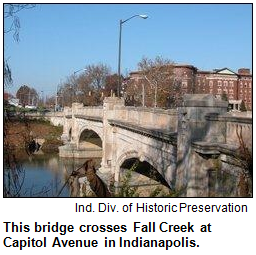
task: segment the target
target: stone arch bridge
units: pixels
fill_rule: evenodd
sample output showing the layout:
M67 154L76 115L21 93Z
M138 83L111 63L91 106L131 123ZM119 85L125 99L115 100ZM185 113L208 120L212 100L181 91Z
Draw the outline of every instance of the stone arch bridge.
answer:
M55 125L63 125L63 132L62 139L65 145L59 148L60 157L88 157L88 153L93 157L102 156L101 170L113 174L116 182L120 181L120 169L126 160L137 158L142 162L147 161L162 176L170 188L184 190L184 196L208 196L211 191L209 172L214 170L214 160L219 159L221 166L227 169L232 162L232 155L239 146L239 140L236 136L238 129L247 144L251 147L252 120L250 115L243 115L227 113L227 102L217 100L211 95L185 95L184 104L176 110L172 109L166 110L156 108L152 109L145 108L125 107L123 99L113 97L105 98L103 107L85 107L78 103L73 103L72 108L64 108L63 112L57 112L53 115L50 113L45 116ZM232 193L231 195L238 196Z

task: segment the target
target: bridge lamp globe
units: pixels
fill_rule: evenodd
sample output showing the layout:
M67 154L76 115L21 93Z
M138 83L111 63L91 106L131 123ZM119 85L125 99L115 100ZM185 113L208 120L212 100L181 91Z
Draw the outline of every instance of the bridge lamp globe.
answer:
M144 19L147 19L149 17L146 15L140 15L138 16Z

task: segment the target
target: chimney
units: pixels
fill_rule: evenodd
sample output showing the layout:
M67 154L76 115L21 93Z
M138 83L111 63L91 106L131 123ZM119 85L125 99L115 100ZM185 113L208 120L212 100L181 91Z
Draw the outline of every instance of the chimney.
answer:
M239 69L238 70L238 74L243 75L250 75L250 69L248 68L241 68Z

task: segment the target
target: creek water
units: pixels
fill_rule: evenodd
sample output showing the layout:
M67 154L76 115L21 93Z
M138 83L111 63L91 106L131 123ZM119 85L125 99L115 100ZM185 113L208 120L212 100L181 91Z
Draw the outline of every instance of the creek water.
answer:
M20 165L21 170L19 174L19 183L22 183L21 188L19 193L19 197L70 197L71 189L67 183L63 189L63 187L66 181L69 177L73 170L77 169L80 166L87 160L85 159L62 158L55 154L41 154L29 156L23 153L17 153L17 159ZM94 159L96 169L100 167L101 159L99 158Z
M87 159L85 158L81 159L73 158L62 158L56 153L50 154L42 153L29 156L24 152L22 153L16 153L17 161L19 162L21 171L20 171L17 179L16 177L16 182L21 184L18 197L74 197L78 196L74 188L75 183L71 188L70 182L67 182L71 173L82 165ZM145 162L138 165L138 172L131 172L131 175L128 180L129 184L127 183L131 188L135 188L134 196L151 197L159 188L162 195L168 195L169 191L169 188L159 182L159 176L157 182L155 177L144 173L150 173L150 168ZM97 171L98 176L106 183L108 182L110 177L109 174ZM121 178L127 179L126 174L127 170L131 168L131 164L126 164L121 170ZM101 164L101 158L94 158L95 168L98 169ZM8 170L5 170L5 184L8 189L8 184L10 177L8 180ZM125 196L122 194L118 196Z

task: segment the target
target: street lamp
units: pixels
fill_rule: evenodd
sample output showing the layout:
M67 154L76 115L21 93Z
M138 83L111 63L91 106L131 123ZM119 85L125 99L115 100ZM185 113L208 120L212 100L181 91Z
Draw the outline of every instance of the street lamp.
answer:
M134 15L129 18L125 20L120 20L119 27L119 47L118 64L118 97L120 97L121 78L120 70L121 68L121 45L122 29L122 24L128 21L133 18L138 17L145 19L149 18L148 17L147 15Z
M80 69L76 71L73 73L74 75L79 72L82 71L87 71L87 69L85 68L81 68L83 69Z
M56 91L55 104L55 111L56 113L59 109L58 101L59 95L60 86L62 85L58 84L57 87Z

